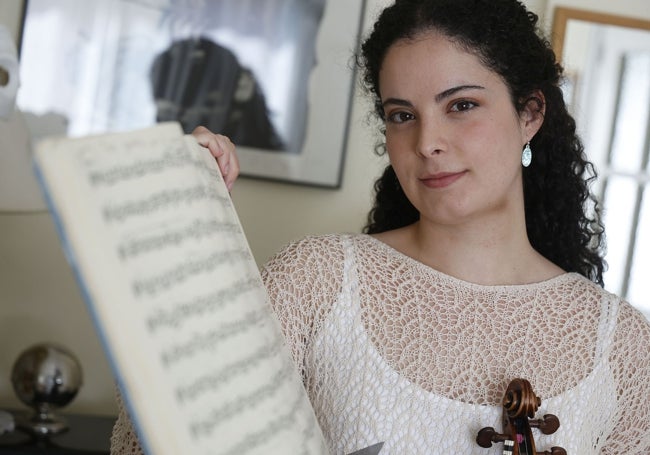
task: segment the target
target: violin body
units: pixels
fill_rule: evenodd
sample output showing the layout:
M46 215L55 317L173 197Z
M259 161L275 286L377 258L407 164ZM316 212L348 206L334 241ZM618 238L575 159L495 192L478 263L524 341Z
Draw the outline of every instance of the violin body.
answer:
M518 378L511 381L503 397L503 433L498 433L491 427L482 428L478 433L476 441L479 446L487 448L491 447L493 443L504 443L503 455L566 455L566 451L560 447L552 447L550 451L538 452L535 447L535 443L531 428L537 428L544 434L553 434L559 427L559 419L551 414L544 415L542 419L533 420L533 418L542 401L535 395L529 382L524 379Z

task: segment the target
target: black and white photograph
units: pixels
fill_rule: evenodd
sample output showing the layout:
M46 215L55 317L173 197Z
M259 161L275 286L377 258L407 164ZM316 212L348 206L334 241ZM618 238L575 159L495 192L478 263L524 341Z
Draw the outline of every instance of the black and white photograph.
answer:
M82 0L27 0L20 49L21 61L21 88L17 103L24 114L34 137L58 134L77 136L135 129L166 121L177 121L189 135L199 124L227 136L237 145L242 165L242 175L326 187L339 187L354 74L351 58L357 45L364 0L335 1L330 0L101 0L90 2Z

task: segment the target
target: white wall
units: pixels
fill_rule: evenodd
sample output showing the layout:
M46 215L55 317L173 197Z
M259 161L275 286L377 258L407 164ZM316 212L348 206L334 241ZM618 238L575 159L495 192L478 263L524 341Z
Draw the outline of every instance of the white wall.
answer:
M9 379L12 364L21 351L35 342L54 341L70 348L79 358L84 369L85 383L68 411L109 414L115 413L111 373L71 273L59 247L55 230L47 213L0 213L0 406L19 405L13 394ZM374 134L365 123L369 104L355 95L346 154L342 187L336 191L240 178L233 192L233 198L256 259L261 263L288 241L312 233L357 231L361 228L370 205L372 183L382 167L382 162L373 156ZM562 4L650 18L647 0L565 0ZM1 0L0 5L0 21L17 34L22 0ZM527 0L529 7L550 21L552 7L561 2L554 0ZM374 16L377 10L390 0L368 0L367 16Z

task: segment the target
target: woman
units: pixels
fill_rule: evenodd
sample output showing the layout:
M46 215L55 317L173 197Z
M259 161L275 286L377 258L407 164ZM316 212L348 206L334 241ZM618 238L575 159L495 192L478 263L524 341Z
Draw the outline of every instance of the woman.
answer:
M376 200L364 234L309 237L285 247L262 270L264 280L332 453L341 454L384 440L382 454L499 453L503 448L482 449L474 442L479 429L488 425L500 429L501 399L510 380L519 377L529 380L543 404L538 414L557 414L562 425L554 435L536 435L538 451L561 445L570 454L638 454L650 452L650 323L627 303L602 289L601 226L598 209L588 191L590 165L586 160L558 86L562 73L547 42L536 35L537 17L515 0L399 0L382 12L364 45L358 61L381 122L390 164L376 184ZM211 134L202 129L196 137L209 138Z

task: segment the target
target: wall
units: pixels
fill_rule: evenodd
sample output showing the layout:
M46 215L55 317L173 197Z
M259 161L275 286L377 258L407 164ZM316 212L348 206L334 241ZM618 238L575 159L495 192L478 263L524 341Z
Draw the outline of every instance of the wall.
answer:
M0 341L0 406L19 405L12 392L9 377L13 362L22 350L33 343L46 340L61 343L75 352L84 368L85 384L68 411L109 414L115 413L114 390L110 370L70 271L60 249L53 225L47 213L36 213L0 213ZM305 234L359 230L364 222L371 198L371 185L382 166L382 161L372 155L374 136L365 123L369 104L355 93L344 168L342 187L337 190L327 190L241 178L233 190L233 198L257 261L261 263L284 244ZM573 6L648 17L647 0L564 0L563 4ZM0 4L0 21L17 34L22 0L3 0ZM550 24L552 7L561 2L554 0L527 0L527 4ZM368 0L367 17L374 17L377 10L390 0Z
M66 411L111 414L115 413L114 386L109 367L71 272L60 249L56 232L49 215L45 212L27 213L0 213L0 370L0 406L20 406L13 393L9 378L13 363L22 350L36 342L53 341L68 347L77 355L84 371L85 382L79 394ZM236 183L232 195L255 257L260 264L289 241L307 234L360 231L371 201L371 184L382 168L383 160L373 155L374 137L366 124L369 107L367 101L354 94L342 185L338 190L323 189L242 178ZM0 4L0 21L17 35L22 2L18 0L3 0ZM372 1L367 13L372 14L380 0Z

